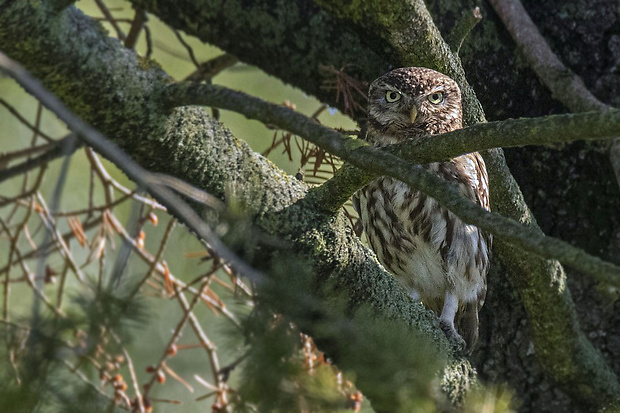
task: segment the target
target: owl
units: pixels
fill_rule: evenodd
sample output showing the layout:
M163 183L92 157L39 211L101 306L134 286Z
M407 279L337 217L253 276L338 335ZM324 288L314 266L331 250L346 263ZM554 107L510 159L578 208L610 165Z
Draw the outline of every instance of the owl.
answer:
M380 177L355 194L354 203L369 243L379 260L404 286L414 300L419 301L438 315L441 327L448 338L456 340L461 350L470 353L478 338L478 313L485 300L491 236L475 226L465 223L435 200L397 180L389 177ZM444 133L462 128L462 110L460 89L454 80L434 70L418 67L394 69L370 84L366 140L377 146L383 146L432 134ZM422 167L430 172L457 185L462 195L488 210L489 206L489 186L485 163L479 153L469 153L444 162L431 163Z

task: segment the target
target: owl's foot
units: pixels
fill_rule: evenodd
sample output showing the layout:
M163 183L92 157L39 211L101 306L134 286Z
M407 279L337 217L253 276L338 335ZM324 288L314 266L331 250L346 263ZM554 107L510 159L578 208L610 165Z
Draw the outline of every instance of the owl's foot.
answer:
M443 320L440 320L440 327L444 333L450 344L455 354L460 355L464 355L466 352L467 346L465 341L457 332L452 324Z

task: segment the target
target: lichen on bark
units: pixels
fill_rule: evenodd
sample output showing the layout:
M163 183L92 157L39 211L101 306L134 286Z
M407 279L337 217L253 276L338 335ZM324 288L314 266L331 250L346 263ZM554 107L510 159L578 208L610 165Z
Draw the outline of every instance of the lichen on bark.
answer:
M0 5L0 48L22 63L77 114L97 128L146 168L180 178L218 197L244 204L253 226L277 241L290 241L293 252L309 260L314 276L330 288L304 292L329 305L332 295L346 292L348 312L342 313L343 320L356 327L355 315L362 307L371 308L379 327L385 319L402 334L416 336L431 343L433 354L450 354L448 344L437 324L436 319L419 305L413 305L404 291L354 235L343 216L319 211L312 202L304 202L306 186L277 169L272 163L251 151L248 145L240 141L199 107L169 108L164 97L170 78L155 65L145 65L132 51L124 49L119 42L108 38L99 24L72 7L60 12L35 1L12 2L2 1ZM314 330L314 323L292 317L309 333L320 338L326 350L334 354L336 363L343 359L347 369L360 372L363 383L371 383L371 372L363 373L365 360L345 359L352 343L344 343L335 328L328 335ZM463 375L451 376L452 388L464 390L453 393L461 397L473 379L473 371L468 367ZM393 400L368 385L361 390L378 405L388 406ZM267 266L276 248L267 241L252 264ZM469 363L458 361L462 367Z

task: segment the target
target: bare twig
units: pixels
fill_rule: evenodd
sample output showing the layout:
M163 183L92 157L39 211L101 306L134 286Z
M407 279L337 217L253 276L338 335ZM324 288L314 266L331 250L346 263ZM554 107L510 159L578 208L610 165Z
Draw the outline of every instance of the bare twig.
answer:
M60 253L67 262L79 281L84 282L85 278L79 266L75 261L66 242L63 237L63 236L55 225L54 220L41 195L37 193L38 208L36 209L42 221L49 232L52 238L57 245Z
M70 362L62 358L61 361L68 369L71 373L76 375L79 379L85 383L97 393L113 402L114 400L113 398L104 392L98 384L92 382L88 377L78 370L77 366L72 365ZM116 405L124 410L129 410L128 406Z
M133 20L131 24L130 30L124 42L124 47L131 49L135 48L139 35L143 28L147 20L147 16L143 9L136 9L135 15Z
M200 65L200 64L197 60L194 53L192 48L185 40L179 31L173 29L173 31L175 35L179 41L184 47L186 49L191 60L198 69Z
M211 365L211 371L213 372L215 387L217 388L216 399L215 403L219 403L219 405L224 406L228 405L227 397L228 387L226 382L222 380L219 374L220 369L219 360L217 355L215 346L205 333L199 323L197 318L191 310L182 292L177 295L183 309L189 314L189 322L191 327L206 351Z
M100 152L115 160L118 165L123 165L128 176L146 188L163 202L170 210L178 215L191 228L215 250L219 256L231 263L236 269L256 282L264 281L263 277L235 255L215 236L210 228L196 213L192 208L159 182L159 178L145 170L137 164L125 153L115 146L109 145L107 141L103 136L80 119L76 117L53 95L44 89L42 85L17 64L9 59L6 55L0 53L0 68L14 78L28 91L39 98L42 104L52 111L72 129L78 136Z
M61 139L35 148L30 148L19 151L0 157L0 162L5 161L5 156L9 159L12 157L28 155L44 150L45 152L36 157L27 160L19 164L4 170L0 169L0 182L36 168L45 163L62 156L71 154L79 148L80 144L75 145L70 143L75 142L75 136L71 134Z
M188 287L186 284L179 280L160 262L155 261L152 255L138 245L137 241L131 237L120 223L116 219L112 214L108 214L109 219L112 221L114 229L122 236L124 240L130 243L133 247L136 254L147 263L151 265L155 264L154 270L163 277L168 277L173 284L179 286L183 290L187 289L189 291L193 294L200 294L200 292L193 288ZM225 316L237 326L239 326L239 322L233 313L221 305L211 297L205 294L202 294L202 299L215 307Z
M54 141L48 143L36 146L32 146L22 149L6 153L0 154L0 168L5 166L13 160L23 157L29 157L56 147L58 141Z
M174 190L178 193L209 207L216 211L221 212L225 211L225 204L220 200L212 195L189 184L182 180L169 175L154 173L153 177L159 180L160 183Z
M235 56L225 53L200 64L196 70L185 78L186 81L194 81L209 80L211 79L224 70L232 66L238 62L238 60Z
M140 282L138 282L128 297L130 298L136 295L142 286L152 274L155 268L160 261L164 251L166 244L173 229L176 223L176 219L171 219L168 224L165 231L161 241L157 252L153 258L152 262L149 268Z
M50 143L57 142L53 138L48 135L44 133L37 127L29 122L12 106L7 102L4 99L0 98L0 104L6 107L13 116L17 119L25 126L29 129L33 131L36 135L40 136Z
M103 0L95 0L97 5L103 14L105 18L112 26L116 32L118 38L125 41L126 36L118 24L117 21L111 13L107 6Z
M48 254L50 248L56 245L56 241L52 241L44 245L41 245L39 248L22 255L20 259L30 259L35 258L41 254ZM86 230L90 229L100 224L101 224L102 218L98 217L84 224L83 225L83 229ZM68 240L75 237L75 233L71 230L67 232L62 234L61 234L63 239ZM8 265L3 266L5 267L0 268L0 274L5 273L11 267ZM17 264L17 262L14 262L13 265Z
M152 375L150 379L144 387L144 397L148 397L151 389L157 378L157 374L161 371L163 365L168 357L170 357L169 350L173 345L175 345L181 334L190 316L191 311L193 310L199 299L204 289L209 284L207 280L200 289L200 293L195 295L192 301L189 305L185 301L185 305L182 305L183 312L183 316L178 323L169 340L159 361L156 366L152 367ZM180 292L175 285L175 292L178 296Z

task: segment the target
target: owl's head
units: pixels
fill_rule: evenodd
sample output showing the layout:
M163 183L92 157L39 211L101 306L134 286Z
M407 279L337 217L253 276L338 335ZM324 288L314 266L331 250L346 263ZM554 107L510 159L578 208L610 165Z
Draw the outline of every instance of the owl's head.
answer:
M378 78L370 85L368 114L369 128L369 139L381 143L394 143L406 138L447 132L458 129L462 127L462 110L460 88L452 79L436 71L427 68L417 67L396 69Z

